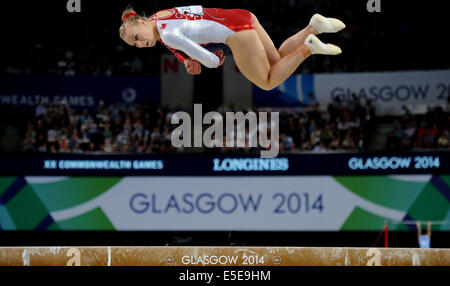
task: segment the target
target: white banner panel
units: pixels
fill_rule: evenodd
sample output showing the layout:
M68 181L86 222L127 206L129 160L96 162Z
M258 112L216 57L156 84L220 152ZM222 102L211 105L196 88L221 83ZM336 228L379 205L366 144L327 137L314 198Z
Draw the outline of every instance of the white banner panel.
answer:
M88 213L97 208L101 208L116 230L147 230L178 231L206 230L211 231L229 230L312 231L339 231L356 207L375 216L396 220L400 220L405 216L405 211L388 207L362 198L346 188L331 176L289 177L274 176L270 177L125 177L105 193L78 206L62 210L52 212L51 216L56 222L67 220Z
M439 105L446 108L447 99L450 95L450 70L440 70L438 71L418 71L396 72L316 74L301 74L293 75L273 90L267 92L254 86L253 104L257 106L265 106L284 107L308 105L310 101L309 93L320 103L322 109L326 109L335 97L339 96L345 101L351 98L353 93L360 99L363 106L369 98L375 107L376 115L402 115L402 106L406 105L413 113L422 114L426 112L428 105L432 107Z
M450 92L450 70L443 70L441 71L422 71L400 72L364 73L353 73L321 74L315 75L314 82L314 92L318 101L322 107L326 107L333 97L340 96L345 100L351 98L351 94L355 93L357 97L361 99L364 105L366 99L372 100L378 115L402 115L402 105L406 105L414 112L426 111L426 105L445 105Z

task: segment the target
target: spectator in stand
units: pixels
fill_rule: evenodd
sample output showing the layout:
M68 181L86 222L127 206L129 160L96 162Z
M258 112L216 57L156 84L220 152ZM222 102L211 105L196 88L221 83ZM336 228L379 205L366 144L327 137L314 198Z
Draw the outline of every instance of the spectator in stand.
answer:
M429 135L431 138L430 137L431 144L430 148L433 147L434 147L440 132L439 131L437 123L434 123L429 131Z
M113 142L112 137L108 137L107 139L106 137L105 143L102 147L102 151L108 153L112 153L113 149Z
M55 145L51 144L53 145L50 145L49 152L52 153L58 153L58 151Z
M82 115L80 117L80 124L88 124L91 120L92 119L87 109L84 109Z
M286 151L293 151L295 150L295 146L293 138L290 136L285 134L281 134L280 139L281 140L280 149L281 152Z
M70 112L69 119L70 124L71 124L75 126L77 126L78 125L80 121L80 117L77 113L76 109L72 109Z
M415 128L416 123L414 121L410 121L408 120L406 124L406 127L404 131L406 136L410 139L414 137L416 133L416 126Z
M325 144L322 140L319 144L314 147L313 151L316 152L326 152L327 150L325 146Z
M81 140L79 136L79 133L77 129L74 129L71 134L69 142L69 145L70 149L74 149L75 147L80 145L81 144Z
M96 110L96 119L102 121L100 122L105 122L104 117L106 114L107 110L105 104L103 100L101 100L100 99L99 104Z
M340 149L340 141L334 134L332 138L329 146L331 150L336 150Z
M51 151L52 149L52 145L57 151L58 147L58 131L53 124L47 132L47 138L48 146L49 144Z
M417 140L415 144L415 147L421 148L424 147L424 139L427 135L428 134L428 130L426 126L426 122L422 122L420 123L420 127L418 130L418 136Z
M439 137L437 142L438 144L438 148L449 148L450 146L450 135L448 129L445 129L442 133L440 137Z
M402 138L400 144L400 148L402 151L409 150L411 147L411 141L409 136L405 133Z
M35 112L35 117L38 118L45 116L45 115L47 112L47 108L44 101L41 101L39 105L36 107Z
M58 151L61 153L70 153L70 148L68 138L67 140L66 135L62 135L59 139L58 143L59 149Z
M89 146L90 142L90 134L88 132L87 128L83 129L82 129L80 138L79 143L81 149L83 150L87 150Z
M400 141L403 137L404 136L404 132L402 128L402 125L399 123L397 123L395 128L394 131L394 136L396 137L395 140L399 142L400 142Z
M350 133L347 133L342 141L342 145L343 149L348 150L353 150L357 149L354 140L351 138Z
M439 106L434 107L428 106L425 114L418 114L412 115L407 107L403 106L403 115L399 119L399 124L397 124L394 132L397 136L401 136L400 150L409 150L412 148L418 149L443 148L447 148L445 142L446 135L443 135L448 128L450 122L448 114L444 112L443 108ZM392 138L388 137L387 145L392 145Z
M26 138L23 140L22 145L23 145L22 150L24 152L32 152L36 151L35 146L34 148L35 142L35 140L33 139L31 134L27 132Z
M82 154L83 152L83 151L80 146L81 145L77 143L74 147L75 148L71 149L73 154Z
M353 94L352 92L350 100L348 100L347 105L347 109L349 110L350 114L356 115L361 113L361 107L362 109L361 103L359 99L354 92Z

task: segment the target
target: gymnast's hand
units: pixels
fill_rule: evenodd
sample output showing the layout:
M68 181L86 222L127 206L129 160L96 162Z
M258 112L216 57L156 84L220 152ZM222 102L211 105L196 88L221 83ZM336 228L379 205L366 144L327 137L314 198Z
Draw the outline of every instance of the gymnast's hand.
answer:
M197 75L201 73L201 63L196 60L190 59L192 58L187 58L184 63L188 73L192 75Z
M220 50L213 53L215 54L215 55L219 57L220 62L219 63L215 68L217 68L222 65L225 59L226 59L226 55L225 57L224 54L222 50Z

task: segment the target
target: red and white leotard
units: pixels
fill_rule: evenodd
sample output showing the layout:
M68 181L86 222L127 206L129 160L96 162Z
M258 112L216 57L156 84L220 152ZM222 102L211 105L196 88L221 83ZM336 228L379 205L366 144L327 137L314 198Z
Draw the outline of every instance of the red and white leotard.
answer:
M201 46L214 43L225 44L226 39L233 33L245 30L254 29L252 14L246 10L238 9L227 9L205 8L201 6L187 6L164 10L170 12L169 16L161 17L156 16L160 11L151 16L149 20L155 20L157 29L160 35L160 42L170 49L182 63L188 56L196 60L205 66L211 68L216 67L220 61L218 57L213 53Z

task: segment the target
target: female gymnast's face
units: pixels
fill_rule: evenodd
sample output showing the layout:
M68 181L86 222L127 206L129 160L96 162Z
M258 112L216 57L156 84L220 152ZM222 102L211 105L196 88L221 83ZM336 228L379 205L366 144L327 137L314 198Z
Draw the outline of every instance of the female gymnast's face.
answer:
M134 46L141 48L151 47L155 46L157 39L156 30L153 22L143 20L139 20L138 25L131 25L127 26L125 35L124 39L129 45Z

